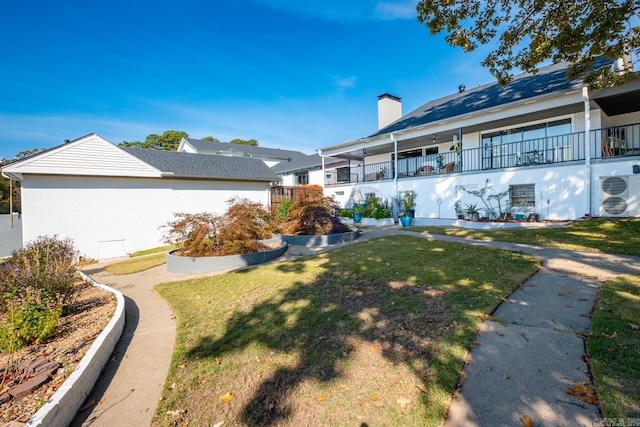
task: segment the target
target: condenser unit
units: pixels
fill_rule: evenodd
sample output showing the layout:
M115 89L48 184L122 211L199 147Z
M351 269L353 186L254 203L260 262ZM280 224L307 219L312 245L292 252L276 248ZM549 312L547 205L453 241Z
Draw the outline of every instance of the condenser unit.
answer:
M627 175L623 176L616 176L600 177L600 215L604 217L631 217L640 216L640 175Z

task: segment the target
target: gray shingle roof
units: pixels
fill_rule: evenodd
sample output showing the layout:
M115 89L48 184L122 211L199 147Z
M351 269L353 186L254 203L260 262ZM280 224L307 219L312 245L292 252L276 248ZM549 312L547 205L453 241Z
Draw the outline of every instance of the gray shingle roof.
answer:
M248 157L252 157L266 159L273 159L285 161L300 157L304 157L307 155L298 151L278 149L263 147L228 143L197 140L197 139L186 138L190 145L195 148L198 153L203 154L216 154L228 152L243 153Z
M283 162L271 167L272 170L277 173L282 173L307 170L320 169L322 165L322 159L318 154L315 154L293 159L289 162ZM345 159L339 159L327 157L325 160L325 165L327 166L338 163L343 163Z
M516 76L510 84L503 86L493 83L466 90L462 92L431 101L425 104L384 128L377 131L368 137L371 137L414 127L497 107L506 104L539 96L568 90L581 87L581 80L568 80L567 75L568 63L558 63L546 67L542 67L537 74L523 74ZM601 58L595 61L594 67L599 68L613 64L611 60Z
M256 159L238 157L216 156L179 152L134 148L122 148L122 149L166 174L171 174L176 177L209 178L225 180L262 181L275 181L280 178L260 160Z

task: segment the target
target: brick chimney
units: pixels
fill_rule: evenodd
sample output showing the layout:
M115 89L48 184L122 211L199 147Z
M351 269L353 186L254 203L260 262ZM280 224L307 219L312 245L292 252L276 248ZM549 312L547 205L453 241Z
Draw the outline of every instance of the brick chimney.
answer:
M384 93L378 96L378 128L379 130L394 122L402 117L402 107L401 98L395 96L387 93Z

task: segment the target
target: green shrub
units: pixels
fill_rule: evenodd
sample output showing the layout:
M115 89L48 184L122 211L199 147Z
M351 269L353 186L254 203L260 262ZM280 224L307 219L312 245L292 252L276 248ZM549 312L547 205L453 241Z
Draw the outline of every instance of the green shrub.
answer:
M286 218L293 203L293 199L287 199L280 203L278 207L277 214L277 218L280 222Z
M70 239L60 240L55 237L41 237L29 243L22 249L14 252L10 258L0 265L0 347L4 351L11 351L43 340L55 334L58 319L73 301L79 289L74 262L77 256Z
M353 218L354 210L352 209L342 208L341 210L340 208L339 216L343 218Z
M24 248L14 252L10 258L0 265L0 313L7 313L7 304L15 297L20 301L27 301L29 293L37 293L38 299L49 306L59 306L63 309L73 302L78 290L77 284L78 280L74 263L77 258L77 254L70 239L59 240L55 237L40 236L35 241L27 243Z
M10 310L6 315L5 319L0 322L0 350L4 352L10 352L18 350L28 345L41 343L45 339L51 336L54 336L57 331L57 324L61 314L61 307L51 307L45 302L33 300L20 302L20 305Z

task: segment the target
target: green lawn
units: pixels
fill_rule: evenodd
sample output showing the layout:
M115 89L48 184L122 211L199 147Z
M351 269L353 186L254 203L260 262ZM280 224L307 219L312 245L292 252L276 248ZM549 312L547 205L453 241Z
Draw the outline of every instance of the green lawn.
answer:
M177 314L178 330L175 352L163 395L153 425L212 425L224 421L224 426L241 425L441 425L466 355L481 322L511 292L538 269L540 260L524 254L436 241L402 235L363 242L314 256L201 279L159 285L156 290L167 300Z
M617 279L606 282L601 290L591 322L591 333L587 338L587 353L590 360L597 392L601 401L605 416L609 418L640 418L640 314L640 276L623 276ZM568 226L538 229L503 230L485 231L431 227L413 227L411 231L426 232L478 239L540 245L567 249L640 256L640 220L595 220L577 221Z
M595 386L607 418L640 418L640 276L622 276L607 282L601 292L592 317L590 336L587 339L587 350L593 371Z
M176 248L176 245L165 245L167 246L158 247L140 251L134 252L129 259L112 263L105 266L105 270L114 275L126 275L140 272L166 263L166 252Z
M591 220L576 221L567 226L539 228L501 230L473 230L458 228L428 227L411 227L408 231L424 232L484 240L510 242L545 246L575 250L640 256L640 219L610 220L595 219Z

